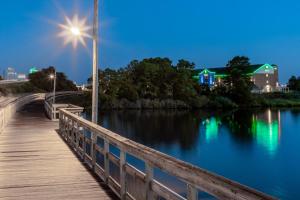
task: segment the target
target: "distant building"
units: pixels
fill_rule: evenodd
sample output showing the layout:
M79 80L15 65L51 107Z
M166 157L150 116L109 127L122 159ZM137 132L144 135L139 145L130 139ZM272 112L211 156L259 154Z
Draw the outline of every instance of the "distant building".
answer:
M80 85L75 84L78 90L81 91L89 91L89 85L88 84L84 84Z
M26 74L19 73L17 76L17 80L19 81L23 81L27 80Z
M243 75L249 75L250 79L254 84L253 92L268 92L277 91L281 90L278 80L278 65L262 64L252 65L246 67L244 66L238 67ZM200 85L208 85L209 87L213 87L219 85L223 83L225 78L229 75L229 67L223 67L219 68L208 68L196 70L196 74L194 78L198 79Z
M33 67L29 69L29 74L32 74L38 72L38 69L35 67Z
M17 73L14 68L10 67L8 67L5 74L5 79L8 80L17 80Z

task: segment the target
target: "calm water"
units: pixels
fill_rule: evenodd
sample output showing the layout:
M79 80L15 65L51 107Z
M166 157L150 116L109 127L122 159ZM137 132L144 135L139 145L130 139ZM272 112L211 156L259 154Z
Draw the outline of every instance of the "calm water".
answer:
M245 110L214 112L196 111L198 112L182 111L113 111L101 113L100 120L101 125L124 136L158 150L175 157L242 183L283 199L300 199L299 189L300 183L300 110Z

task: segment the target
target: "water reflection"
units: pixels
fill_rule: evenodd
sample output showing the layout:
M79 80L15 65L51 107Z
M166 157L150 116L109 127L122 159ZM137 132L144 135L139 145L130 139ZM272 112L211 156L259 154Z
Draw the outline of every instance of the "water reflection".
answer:
M149 146L153 147L157 145L169 145L178 144L183 149L189 149L196 145L200 123L200 117L199 113L191 113L187 111L114 111L110 112L101 113L100 122L103 126L109 129L121 134L126 137Z
M251 144L253 141L265 148L266 151L271 155L275 154L280 142L281 127L280 124L280 114L281 114L279 110L274 110L268 109L263 111L259 110L239 110L228 116L222 119L222 122L228 127L229 131L235 140L237 140L238 144L245 146L246 143Z
M224 129L229 131L229 133L236 144L246 148L254 142L262 146L271 154L275 154L280 141L281 126L280 125L280 110L258 110L240 110L223 112L201 111L192 112L188 111L114 111L101 113L101 123L104 127L121 134L126 137L149 146L154 147L158 145L164 145L171 146L175 144L180 146L181 150L190 150L198 145L200 134L205 134L205 142L210 142L217 139ZM203 137L199 140L203 142Z
M280 141L281 130L280 111L272 111L269 109L264 112L254 115L253 114L251 130L254 138L255 138L258 144L261 145L267 149L267 150L271 155L275 154L279 145Z
M205 131L206 141L209 142L215 139L217 139L219 131L219 126L221 125L221 121L215 117L212 117L208 118L201 123L205 126Z
M298 187L300 184L300 176L298 172L300 165L299 148L300 134L298 133L300 129L300 109L281 110L273 109L268 109L264 110L243 110L221 111L205 111L201 110L193 112L189 111L109 111L100 113L100 124L109 129L131 139L188 162L234 180L250 186L275 196L281 199L299 199ZM165 176L158 174L162 182L171 182ZM143 164L137 164L128 157L130 163L143 168ZM174 189L181 191L179 185L175 184Z

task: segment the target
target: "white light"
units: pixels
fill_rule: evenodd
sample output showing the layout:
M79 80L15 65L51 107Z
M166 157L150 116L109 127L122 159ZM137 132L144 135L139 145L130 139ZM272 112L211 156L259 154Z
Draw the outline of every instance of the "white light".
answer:
M70 29L72 34L76 36L82 35L81 34L81 32L78 27L73 27Z
M67 45L68 43L72 43L74 48L76 48L79 41L83 46L86 46L86 44L84 40L85 37L91 38L91 36L87 33L91 28L91 27L86 25L87 18L80 19L79 20L78 15L73 15L75 16L71 19L67 17L65 18L66 22L65 24L59 24L59 27L63 30L57 35L60 37L64 37L64 45Z
M52 74L50 75L49 76L50 79L54 79L54 75Z

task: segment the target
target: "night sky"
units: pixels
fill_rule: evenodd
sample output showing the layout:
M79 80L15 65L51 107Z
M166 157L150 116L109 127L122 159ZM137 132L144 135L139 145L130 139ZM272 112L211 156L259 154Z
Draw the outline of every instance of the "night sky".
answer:
M224 66L230 58L236 55L245 55L250 57L252 63L267 63L279 65L281 83L285 83L291 74L300 75L300 1L292 0L198 0L100 0L101 23L100 28L100 68L109 67L115 68L124 67L132 60L158 56L171 58L174 62L182 58L195 62L198 68ZM85 82L91 72L91 41L87 40L88 47L78 46L76 50L70 45L64 47L62 38L56 37L60 30L57 24L64 23L64 15L71 17L77 13L81 17L88 17L88 23L92 25L92 16L93 0L0 0L0 70L2 71L10 66L15 67L18 72L28 72L29 68L33 66L40 68L52 65L57 67L59 71L63 71L72 79L80 83Z

